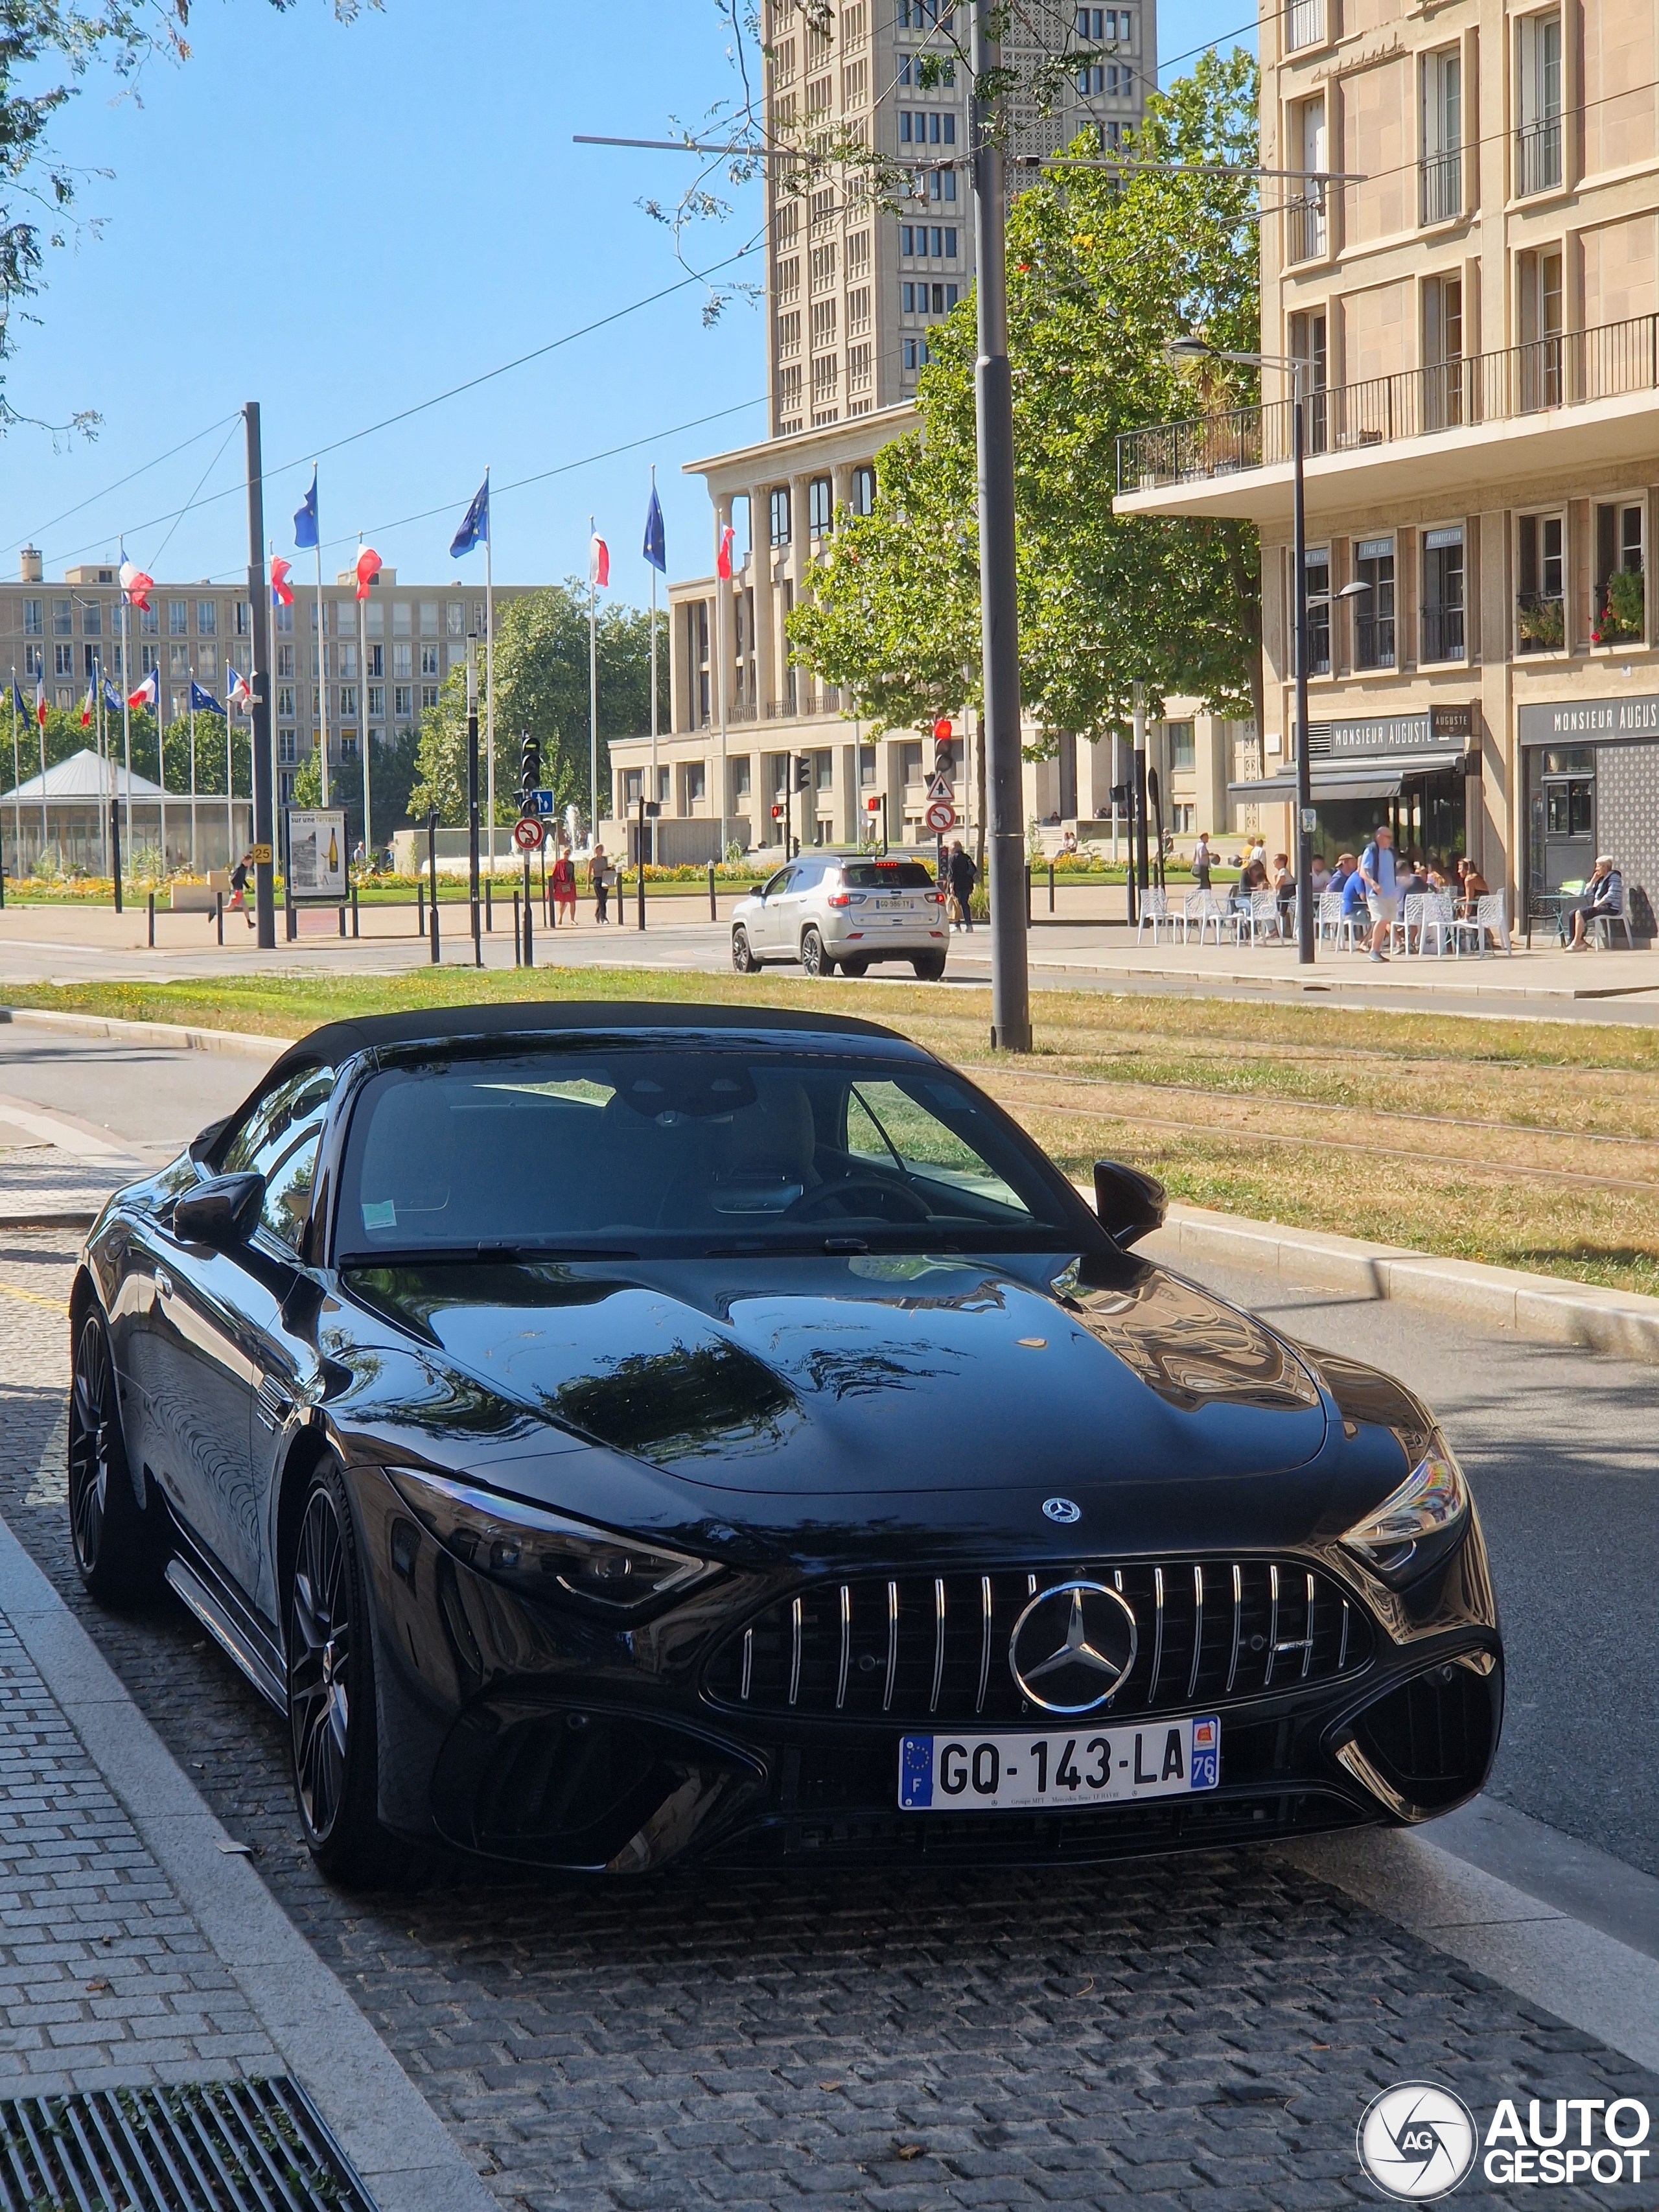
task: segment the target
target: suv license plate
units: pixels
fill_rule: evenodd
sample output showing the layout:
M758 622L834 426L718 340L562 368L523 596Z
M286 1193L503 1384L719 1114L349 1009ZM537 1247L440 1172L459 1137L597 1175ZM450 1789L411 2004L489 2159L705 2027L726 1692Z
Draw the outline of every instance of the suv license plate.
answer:
M1000 1733L903 1736L900 1744L898 1792L899 1809L914 1812L999 1809L1060 1809L1214 1790L1218 1785L1219 1718L1206 1716L1105 1729L1082 1727L1065 1734Z

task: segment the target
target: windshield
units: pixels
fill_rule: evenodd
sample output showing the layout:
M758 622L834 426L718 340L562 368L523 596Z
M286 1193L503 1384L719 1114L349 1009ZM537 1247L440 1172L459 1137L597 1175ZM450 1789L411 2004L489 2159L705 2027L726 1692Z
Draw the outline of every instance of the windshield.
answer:
M619 1255L750 1250L1048 1249L1087 1238L1091 1217L1046 1170L1040 1155L965 1083L942 1069L878 1058L741 1046L689 1045L676 1050L600 1047L461 1056L382 1071L368 1080L351 1114L335 1244L343 1265L410 1253L472 1252L478 1245Z

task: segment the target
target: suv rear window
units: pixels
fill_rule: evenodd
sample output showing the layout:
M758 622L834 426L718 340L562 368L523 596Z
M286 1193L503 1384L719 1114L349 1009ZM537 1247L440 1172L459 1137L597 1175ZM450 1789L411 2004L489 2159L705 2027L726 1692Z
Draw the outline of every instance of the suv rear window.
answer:
M924 865L915 860L873 862L848 862L842 868L842 879L847 888L866 890L933 889L933 879Z

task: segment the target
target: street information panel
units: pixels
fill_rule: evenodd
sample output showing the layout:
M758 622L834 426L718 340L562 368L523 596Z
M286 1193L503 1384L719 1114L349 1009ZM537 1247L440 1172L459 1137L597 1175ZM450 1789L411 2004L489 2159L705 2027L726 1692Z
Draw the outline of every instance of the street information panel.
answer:
M290 809L287 810L288 837L288 872L292 896L296 901L339 904L349 896L345 812L343 809Z

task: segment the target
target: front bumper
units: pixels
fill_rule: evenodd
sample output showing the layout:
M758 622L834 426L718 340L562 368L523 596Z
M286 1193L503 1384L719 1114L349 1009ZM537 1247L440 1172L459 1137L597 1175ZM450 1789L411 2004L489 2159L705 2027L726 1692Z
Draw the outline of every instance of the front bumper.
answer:
M1497 1749L1504 1689L1502 1653L1478 1524L1407 1607L1367 1607L1364 1660L1325 1680L1251 1686L1252 1694L1158 1703L1158 1717L1214 1709L1222 1716L1219 1787L1197 1795L1073 1810L904 1814L896 1806L900 1737L917 1727L915 1716L802 1717L798 1711L737 1710L715 1678L720 1654L778 1604L779 1577L732 1577L640 1628L549 1614L523 1604L423 1540L415 1544L389 1485L376 1480L363 1502L376 1613L382 1818L390 1827L496 1859L598 1873L646 1872L682 1857L756 1864L800 1858L988 1863L1102 1860L1433 1817L1479 1792ZM1064 1726L1042 1716L997 1712L982 1730ZM962 1734L972 1724L941 1714L938 1726ZM1331 1577L1329 1558L1308 1563Z

